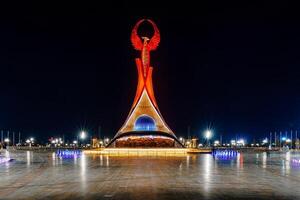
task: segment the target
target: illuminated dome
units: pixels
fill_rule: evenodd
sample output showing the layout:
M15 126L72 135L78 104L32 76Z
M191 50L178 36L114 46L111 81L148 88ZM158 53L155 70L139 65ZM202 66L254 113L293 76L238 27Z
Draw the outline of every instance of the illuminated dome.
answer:
M156 127L154 119L146 115L142 115L138 117L135 123L134 128L137 131L155 131L156 129Z

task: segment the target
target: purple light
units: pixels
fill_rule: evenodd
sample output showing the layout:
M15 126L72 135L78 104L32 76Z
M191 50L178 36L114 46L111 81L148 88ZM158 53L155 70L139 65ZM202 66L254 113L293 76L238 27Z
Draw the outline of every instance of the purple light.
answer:
M300 159L292 159L292 163L297 164L299 164L300 166Z
M0 164L8 162L12 160L11 158L5 157L0 157Z

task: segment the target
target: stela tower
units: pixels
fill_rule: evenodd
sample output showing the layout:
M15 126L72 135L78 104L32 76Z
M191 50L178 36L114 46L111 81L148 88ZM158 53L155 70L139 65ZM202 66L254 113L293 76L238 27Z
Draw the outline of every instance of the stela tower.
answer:
M137 67L138 79L136 94L129 114L125 122L111 141L106 147L140 147L144 147L148 148L155 147L169 147L184 147L177 138L172 130L170 129L160 113L154 94L152 79L153 68L150 62L150 52L154 50L158 47L160 40L160 33L155 23L148 19L139 20L134 27L131 34L131 41L133 46L136 50L141 52L140 58L136 58L135 61ZM145 22L150 23L154 30L153 38L144 37L140 37L137 32L140 24Z

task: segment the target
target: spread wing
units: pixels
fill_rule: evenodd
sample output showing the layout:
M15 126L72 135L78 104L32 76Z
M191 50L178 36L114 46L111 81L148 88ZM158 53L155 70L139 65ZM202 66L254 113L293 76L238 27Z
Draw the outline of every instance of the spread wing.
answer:
M159 30L156 25L153 21L148 19L147 21L153 26L154 30L154 34L152 38L150 40L148 44L150 50L155 50L158 46L158 45L160 42L160 34Z
M143 43L137 33L137 30L139 26L144 20L143 18L142 20L138 21L136 25L134 27L131 34L131 40L133 47L137 50L142 50L143 46Z

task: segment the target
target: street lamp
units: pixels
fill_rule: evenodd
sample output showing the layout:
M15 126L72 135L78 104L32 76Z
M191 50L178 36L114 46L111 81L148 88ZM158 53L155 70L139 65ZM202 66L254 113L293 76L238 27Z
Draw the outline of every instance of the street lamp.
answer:
M79 136L82 141L82 143L84 143L83 142L87 136L87 133L85 131L81 131L79 135ZM81 145L82 145L82 144L81 144Z
M26 140L26 142L29 146L30 148L34 142L34 138L30 137L32 138Z
M80 137L83 141L86 137L86 132L85 131L81 131L80 133Z
M208 143L208 146L210 146L209 140L212 136L212 131L208 129L208 130L205 131L205 137Z
M9 138L5 138L4 141L7 145L8 148L10 140Z

